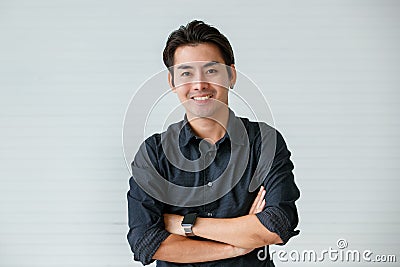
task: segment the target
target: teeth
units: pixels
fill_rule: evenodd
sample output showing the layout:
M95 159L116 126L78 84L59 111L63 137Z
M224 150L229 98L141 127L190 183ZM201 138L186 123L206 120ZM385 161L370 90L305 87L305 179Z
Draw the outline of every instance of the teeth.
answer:
M207 95L209 96L197 97L193 97L194 100L205 100L209 99L212 95Z

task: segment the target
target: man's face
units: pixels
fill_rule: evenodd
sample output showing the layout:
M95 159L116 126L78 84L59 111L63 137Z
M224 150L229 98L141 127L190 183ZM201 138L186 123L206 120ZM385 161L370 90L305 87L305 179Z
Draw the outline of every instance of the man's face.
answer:
M177 93L179 99L184 106L189 117L212 117L222 108L227 108L228 102L228 91L230 84L233 84L236 76L234 65L231 66L233 75L229 77L227 69L218 47L213 44L205 43L194 46L188 45L182 46L177 48L174 55L173 77L174 87L172 84L172 78L170 73L169 77L169 81L173 91Z

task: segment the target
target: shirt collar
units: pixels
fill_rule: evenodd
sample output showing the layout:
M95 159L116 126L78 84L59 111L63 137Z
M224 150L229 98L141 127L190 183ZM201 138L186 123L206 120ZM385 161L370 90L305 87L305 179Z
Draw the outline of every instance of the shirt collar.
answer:
M229 108L229 116L228 120L227 131L224 136L218 142L228 138L234 143L238 145L245 145L245 139L247 135L243 121L238 117L236 117L235 113ZM187 146L192 139L201 139L200 137L196 136L188 122L186 113L183 120L183 125L180 134L180 142L181 146Z

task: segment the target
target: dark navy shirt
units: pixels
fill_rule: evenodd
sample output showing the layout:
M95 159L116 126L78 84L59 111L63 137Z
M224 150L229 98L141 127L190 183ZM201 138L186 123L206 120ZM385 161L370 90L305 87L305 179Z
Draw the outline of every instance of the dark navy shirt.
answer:
M261 185L265 187L266 208L256 216L269 231L277 233L285 244L292 236L298 235L299 231L295 229L298 223L298 217L295 201L299 198L300 193L295 183L292 171L294 167L290 157L290 153L281 134L275 129L264 123L252 122L245 118L239 118L230 110L226 135L213 145L196 136L192 131L186 117L181 121L171 125L163 134L154 134L143 143L132 164L132 176L130 180L130 189L127 195L129 224L128 241L134 254L134 259L146 265L154 261L152 258L159 246L170 234L165 229L163 218L164 213L183 215L194 212L201 217L224 218L232 218L247 215ZM269 256L265 254L262 246L243 256L215 261L191 264L179 264L157 260L157 266L274 266ZM198 171L187 170L185 160L195 161L198 166ZM168 144L176 149L172 151Z

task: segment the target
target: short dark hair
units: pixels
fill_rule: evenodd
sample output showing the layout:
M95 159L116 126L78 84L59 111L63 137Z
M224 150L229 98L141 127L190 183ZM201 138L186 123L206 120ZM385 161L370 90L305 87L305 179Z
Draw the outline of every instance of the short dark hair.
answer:
M204 21L193 20L185 26L180 26L180 28L172 32L169 36L167 40L166 45L163 52L163 61L167 68L169 68L174 65L174 55L177 48L184 45L196 45L204 43L212 43L218 47L225 62L224 63L229 66L235 62L234 57L233 50L228 40L219 30L214 27L203 22Z

